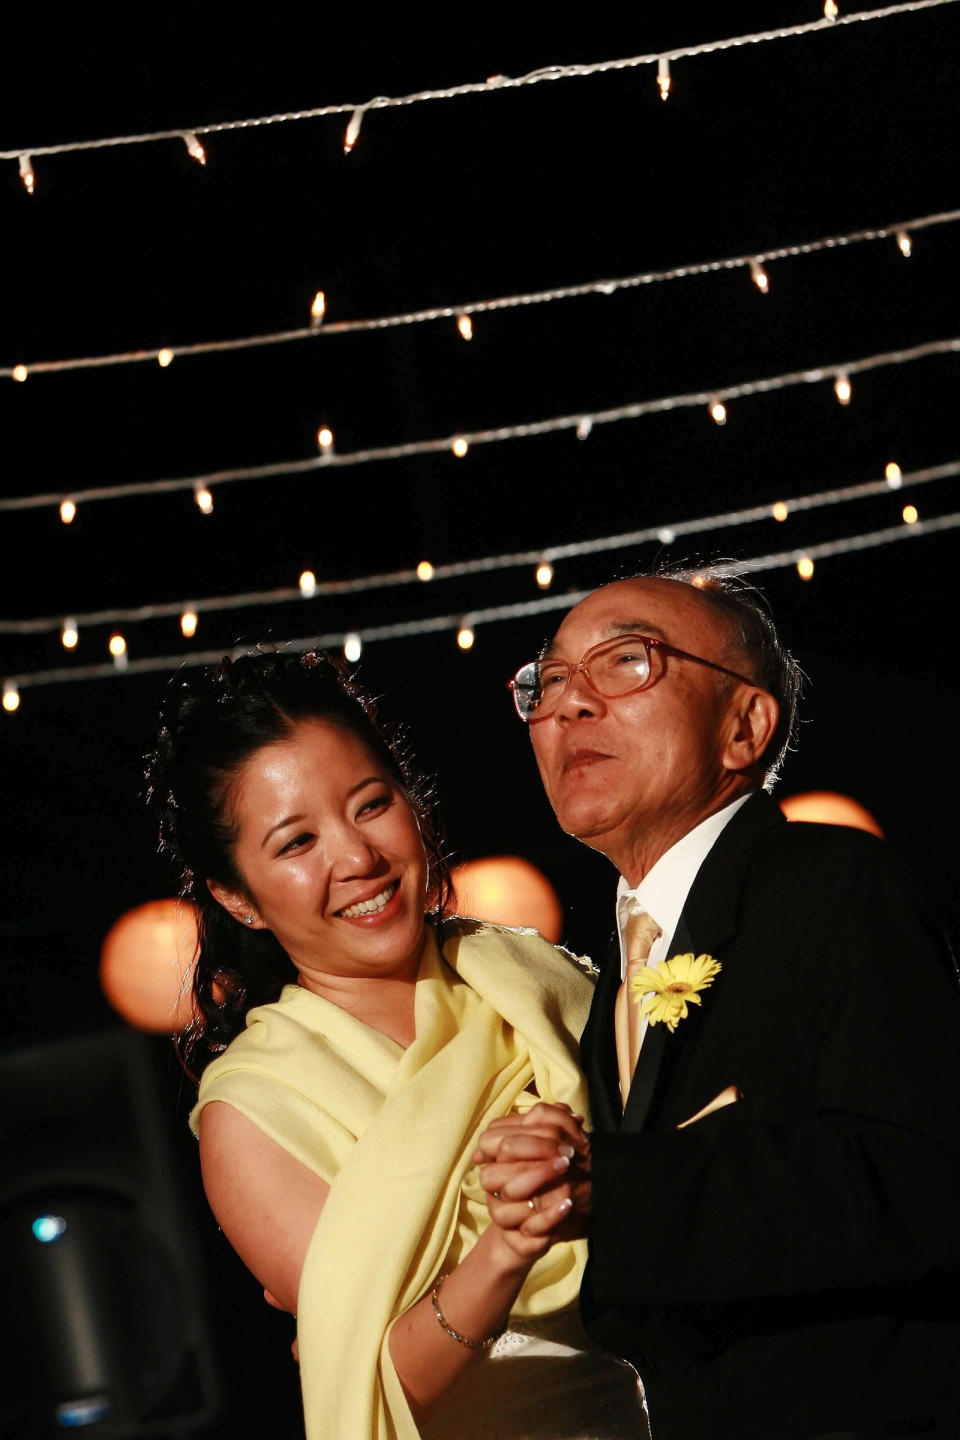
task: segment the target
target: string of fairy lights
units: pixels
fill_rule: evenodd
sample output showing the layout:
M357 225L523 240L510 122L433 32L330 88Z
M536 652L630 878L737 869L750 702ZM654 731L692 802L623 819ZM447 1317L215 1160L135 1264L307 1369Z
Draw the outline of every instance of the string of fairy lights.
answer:
M590 593L588 589L474 610L464 614L435 615L416 620L369 626L363 633L335 631L287 640L281 648L295 650L341 648L347 660L359 661L365 643L424 636L445 632L455 633L458 648L466 652L474 647L477 627L569 609ZM220 647L215 649L129 659L124 646L117 645L112 662L34 672L27 675L7 678L3 684L2 707L10 713L19 709L21 688L161 672L172 673L181 668L220 663L224 656L241 654L250 647ZM909 538L930 535L960 528L960 512L924 521L914 516L913 521L815 545L752 557L736 562L737 574L747 575L794 567L802 580L812 579L817 560L860 552Z
M462 340L473 340L475 316L594 296L609 297L621 292L661 283L738 270L749 270L750 278L763 295L770 291L770 264L786 259L802 257L893 237L902 256L910 258L916 233L960 220L960 209L952 209L877 226L725 258L511 295L449 304L370 318L328 321L328 294L319 289L311 301L309 323L302 327L235 337L60 359L0 365L0 376L23 384L31 376L71 373L151 362L166 370L175 359L233 352L311 339L381 331L452 319Z
M771 519L781 523L795 515L960 476L960 458L938 465L904 472L894 460L887 464L883 478L700 517L643 527L614 535L437 565L425 558L414 567L362 576L318 581L313 571L302 571L297 584L206 598L199 601L176 601L125 607L110 607L73 615L65 621L60 615L0 621L0 634L28 635L60 632L64 647L73 650L83 629L106 625L128 625L179 617L182 634L193 638L201 614L260 608L314 598L342 597L425 583L467 578L508 569L533 568L539 588L550 588L555 562L638 546L653 541L666 545L682 537L742 527ZM904 506L903 522L912 525L919 517L913 504Z
M960 336L727 385L397 445L338 452L330 425L317 428L317 454L302 459L62 492L0 498L0 511L19 511L57 505L63 523L71 524L79 503L192 490L199 509L210 514L218 485L447 452L462 460L472 447L572 430L584 441L595 426L703 406L716 425L726 424L729 403L805 384L830 383L840 405L851 403L853 375L960 351ZM58 631L64 648L75 648L82 628L127 625L178 616L183 636L193 638L201 613L271 605L317 596L361 594L393 587L533 565L539 590L549 591L555 561L656 541L667 546L680 536L733 528L858 499L960 475L960 459L905 473L891 460L883 479L587 541L445 564L424 559L414 568L349 579L318 580L312 571L302 571L297 585L187 601L104 609L83 614L0 622L0 634L27 635ZM902 256L911 256L915 233L960 219L960 210L945 210L893 223L717 260L367 319L329 320L326 293L316 291L306 326L254 335L0 367L0 375L21 383L35 375L106 368L151 361L165 370L174 359L453 319L463 341L472 340L475 317L488 313L618 292L694 276L744 269L761 294L769 291L771 262L893 237ZM672 85L671 61L938 7L957 0L914 0L841 17L834 0L825 0L822 20L664 52L593 64L549 67L519 77L491 76L485 82L372 100L175 130L0 152L0 159L16 159L25 190L36 193L34 158L179 138L192 158L205 165L208 156L199 136L349 113L343 148L346 155L356 146L364 116L370 111L653 65L661 99L668 100ZM568 592L513 603L317 635L284 643L294 648L342 648L348 660L357 661L365 643L452 631L461 650L473 647L477 626L568 608L584 595ZM960 513L921 518L915 504L904 504L899 524L817 544L755 556L737 563L740 574L794 567L803 581L813 577L816 561L960 527ZM108 643L111 661L10 675L3 682L2 705L9 713L18 709L22 689L217 662L225 649L131 658L124 634L114 628Z
M349 118L343 137L343 152L348 155L357 143L364 118L371 111L404 108L418 104L501 92L538 84L656 66L656 82L661 98L667 100L672 87L671 64L678 61L766 43L937 8L957 0L904 0L875 9L841 14L836 0L825 0L818 20L677 48L587 64L550 65L516 77L497 74L475 82L395 96L376 96L360 103L342 102L306 109L179 128L44 145L28 145L0 152L0 160L16 161L24 188L30 196L36 192L37 178L33 163L36 156L46 157L170 141L184 143L188 156L203 166L209 157L200 137L347 114Z
M321 468L349 467L448 452L462 461L473 447L573 430L579 440L586 440L596 426L694 408L706 409L712 422L720 427L727 423L729 403L753 396L764 395L803 385L831 383L837 401L846 407L853 395L852 377L937 356L956 354L960 349L960 337L948 337L905 348L726 385L643 400L601 410L582 410L527 422L463 432L447 436L346 452L335 451L333 430L324 424L317 432L318 454L303 459L216 470L188 477L170 477L78 489L0 498L0 512L32 510L58 506L62 523L72 524L80 504L192 490L197 507L205 514L213 513L215 487L237 482L309 474Z
M179 614L182 633L189 639L196 633L199 612L268 605L303 598L361 593L410 584L461 578L501 569L535 565L535 580L541 591L549 590L554 576L554 561L636 547L654 541L665 547L683 536L719 531L771 519L783 524L791 515L956 477L960 472L960 459L906 473L893 460L886 465L884 477L848 487L817 492L766 505L644 528L596 539L436 566L424 559L413 569L318 584L313 572L302 572L298 587L213 598L192 606L179 603L103 610L64 620L49 618L0 622L0 633L30 634L60 630L63 646L69 650L78 644L80 627L167 618ZM452 631L461 650L472 649L478 625L533 615L574 605L587 591L479 609L460 615L448 614L319 635L288 644L326 648L341 647L348 661L358 661L365 643ZM801 580L811 580L817 560L858 552L912 536L936 534L960 526L960 514L949 514L922 520L913 502L903 505L900 524L851 536L759 556L737 562L737 571L746 574L794 566ZM4 681L2 704L11 713L19 707L21 690L42 685L104 678L109 675L136 674L215 662L224 654L223 648L130 660L125 636L115 629L108 640L112 661L75 667L61 667L9 677Z

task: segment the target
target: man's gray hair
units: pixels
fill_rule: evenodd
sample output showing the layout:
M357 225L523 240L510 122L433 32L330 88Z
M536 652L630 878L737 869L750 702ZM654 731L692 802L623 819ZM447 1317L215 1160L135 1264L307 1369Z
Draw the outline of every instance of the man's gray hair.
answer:
M787 752L796 747L798 723L797 711L805 676L797 662L780 638L769 604L764 594L739 571L735 561L722 560L703 565L679 563L662 566L631 578L666 579L693 586L716 614L727 623L731 650L747 661L747 671L756 684L774 696L779 706L778 725L761 759L764 770L764 789L772 790Z

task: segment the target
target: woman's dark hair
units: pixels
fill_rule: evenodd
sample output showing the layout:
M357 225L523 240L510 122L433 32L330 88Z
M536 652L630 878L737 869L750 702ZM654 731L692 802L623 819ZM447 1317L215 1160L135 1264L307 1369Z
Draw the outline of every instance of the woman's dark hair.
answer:
M297 724L308 719L332 723L363 741L401 787L417 819L428 857L432 903L439 921L449 900L451 884L432 784L416 771L403 732L378 720L376 698L353 679L345 661L321 651L277 652L260 649L203 669L189 678L180 671L170 679L158 716L154 749L145 757L146 802L159 824L159 849L177 874L180 896L196 909L199 944L193 971L194 1022L176 1041L185 1068L193 1079L244 1027L247 1010L278 998L282 986L297 977L292 963L270 930L248 929L236 921L209 892L207 880L242 891L245 887L232 855L237 830L230 803L232 786L241 767L259 749L289 737Z

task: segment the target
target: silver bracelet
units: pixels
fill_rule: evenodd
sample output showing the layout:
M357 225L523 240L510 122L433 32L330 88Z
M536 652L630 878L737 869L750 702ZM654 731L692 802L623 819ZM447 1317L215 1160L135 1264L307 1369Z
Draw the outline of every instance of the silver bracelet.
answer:
M441 1273L438 1277L431 1293L431 1302L436 1319L445 1333L458 1343L472 1349L484 1350L493 1346L504 1332L505 1327L502 1327L487 1337L477 1340L468 1338L462 1335L449 1325L442 1313L439 1304L439 1293L442 1283L447 1277L445 1273Z

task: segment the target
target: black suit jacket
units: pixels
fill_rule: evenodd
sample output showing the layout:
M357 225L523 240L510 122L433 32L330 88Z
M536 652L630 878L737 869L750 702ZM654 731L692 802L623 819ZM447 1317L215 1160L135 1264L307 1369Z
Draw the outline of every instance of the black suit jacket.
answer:
M593 1338L635 1364L645 1381L654 1440L782 1440L872 1427L938 1414L943 1434L960 1434L960 993L950 957L915 905L907 876L884 842L859 830L788 822L768 795L756 794L723 830L696 877L668 955L689 950L719 959L723 970L671 1036L663 1024L648 1029L625 1115L620 1109L613 1032L613 1004L619 981L617 956L602 971L582 1045L593 1110L593 1220L581 1307ZM683 1129L676 1128L731 1084L740 1087L741 1100Z

